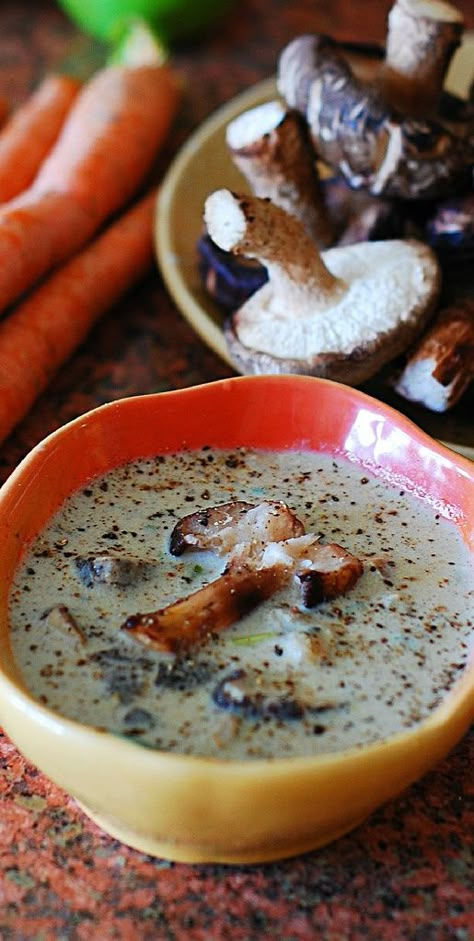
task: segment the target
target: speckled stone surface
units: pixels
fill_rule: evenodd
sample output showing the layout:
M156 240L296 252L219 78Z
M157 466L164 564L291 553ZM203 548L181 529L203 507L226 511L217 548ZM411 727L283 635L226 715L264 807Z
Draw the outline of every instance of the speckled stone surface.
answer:
M93 941L151 939L170 941L251 941L264 938L297 941L474 941L474 789L472 776L474 735L466 736L454 753L422 780L335 844L294 860L254 867L190 866L154 859L125 847L101 832L67 796L24 760L8 740L0 735L0 941L54 941ZM164 290L158 272L154 270L143 285L104 318L0 451L0 480L4 480L26 452L50 431L91 407L124 395L183 387L231 375L230 370L202 345L175 309ZM161 161L163 168L190 131L222 101L273 71L278 50L294 35L316 29L345 38L382 41L388 4L385 0L286 0L241 0L219 30L199 43L174 50L174 62L186 85L183 106ZM103 52L75 30L52 3L7 0L0 5L0 91L14 101L20 101L46 70L64 65L82 73L99 62ZM473 0L462 0L469 27L474 28Z

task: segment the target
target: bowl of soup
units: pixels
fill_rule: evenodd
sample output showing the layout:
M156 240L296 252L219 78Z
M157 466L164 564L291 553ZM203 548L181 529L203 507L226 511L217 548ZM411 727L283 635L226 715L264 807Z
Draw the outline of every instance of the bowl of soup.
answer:
M182 390L127 398L97 408L55 431L28 455L0 490L0 722L24 755L76 800L106 832L147 853L179 861L249 863L278 859L317 848L350 830L439 761L464 734L474 715L473 637L474 465L430 438L398 412L352 388L307 376L236 377Z

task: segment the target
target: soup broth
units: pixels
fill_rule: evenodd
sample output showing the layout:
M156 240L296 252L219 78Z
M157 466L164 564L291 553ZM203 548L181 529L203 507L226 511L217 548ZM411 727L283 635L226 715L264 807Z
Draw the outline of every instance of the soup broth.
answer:
M38 700L67 717L130 738L147 747L211 757L249 759L321 754L376 742L421 722L441 701L465 667L472 642L473 584L471 559L455 527L427 504L371 476L347 461L309 452L272 453L246 449L226 451L207 448L141 460L116 469L71 496L27 551L17 571L10 597L11 641L26 686ZM188 513L232 501L284 501L302 522L325 543L338 543L363 562L363 575L349 592L308 609L303 603L295 580L230 626L177 655L149 649L121 628L134 613L154 611L190 594L221 575L227 559L211 550L194 550L177 557L170 553L169 539L176 522Z

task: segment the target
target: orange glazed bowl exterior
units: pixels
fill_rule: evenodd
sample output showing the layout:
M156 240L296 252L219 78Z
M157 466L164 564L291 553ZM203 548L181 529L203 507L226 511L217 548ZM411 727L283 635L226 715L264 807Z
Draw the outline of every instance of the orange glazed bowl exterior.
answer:
M437 512L451 519L474 556L474 465L434 441L396 411L347 386L318 379L295 376L256 376L229 379L183 390L129 398L102 406L62 427L37 446L16 469L0 491L0 542L3 548L0 575L0 719L9 736L29 760L80 802L86 812L110 834L145 852L181 861L247 863L272 860L311 850L345 833L438 762L465 732L474 716L474 662L470 662L451 691L425 721L380 743L321 756L267 760L229 761L160 752L65 718L40 704L27 692L12 655L9 640L8 597L12 579L22 553L69 494L115 466L142 457L208 445L229 449L241 446L277 450L313 450L348 458L363 468L437 505Z

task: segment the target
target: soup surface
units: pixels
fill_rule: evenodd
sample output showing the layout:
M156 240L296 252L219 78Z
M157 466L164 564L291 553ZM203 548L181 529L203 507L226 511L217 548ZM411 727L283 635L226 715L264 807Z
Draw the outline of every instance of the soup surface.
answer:
M149 747L208 756L245 759L317 754L375 742L419 722L438 704L462 672L472 645L474 596L471 560L454 526L421 501L374 478L347 461L309 452L269 453L249 450L221 451L204 448L197 452L185 452L138 461L116 469L71 496L28 550L16 574L10 598L13 651L27 687L36 698L66 716L132 739ZM263 500L284 501L303 523L306 531L317 534L323 543L337 543L362 560L364 573L350 591L310 608L303 605L296 579L226 629L176 655L145 647L122 627L136 612L154 612L221 576L227 558L208 549L190 550L177 557L169 552L170 535L178 520L190 513L234 500L256 503Z

